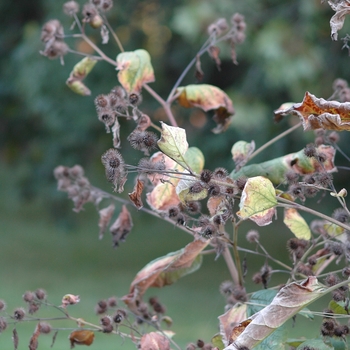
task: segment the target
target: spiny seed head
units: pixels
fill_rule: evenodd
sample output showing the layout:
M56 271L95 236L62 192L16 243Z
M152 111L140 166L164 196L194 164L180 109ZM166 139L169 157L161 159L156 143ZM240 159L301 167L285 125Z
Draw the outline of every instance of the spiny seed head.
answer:
M314 255L313 255L309 257L308 260L308 264L312 266L316 265L317 263L317 257Z
M234 24L238 24L244 21L244 16L238 13L235 13L231 18L231 23Z
M259 273L255 273L252 278L252 281L256 284L261 284L262 282L262 278L261 273L257 272Z
M256 230L249 230L246 235L246 238L248 242L253 243L257 243L255 242L259 241L259 232Z
M208 239L212 238L212 236L216 233L216 229L214 225L210 224L203 226L201 231L200 233L204 238Z
M334 131L330 133L328 137L328 138L331 143L338 143L340 138L339 134L336 132Z
M98 12L95 6L92 4L86 3L83 8L82 13L84 17L84 21L86 22L90 22L94 17L98 15Z
M97 96L94 101L96 109L98 110L103 109L107 107L109 103L108 98L106 95L101 94Z
M29 306L28 311L30 315L31 313L31 315L35 313L39 310L40 306L40 304L34 302L30 302L32 303L29 303Z
M340 243L332 242L329 244L329 248L332 252L334 254L338 256L342 255L344 252L343 245Z
M215 215L212 220L215 225L218 226L222 224L223 222L222 216L220 215Z
M113 6L113 1L111 0L91 0L92 3L100 10L106 12L110 10Z
M332 297L334 301L338 302L343 301L345 300L345 296L344 292L343 292L338 289L332 292Z
M195 201L193 202L188 202L186 203L186 207L187 211L189 211L191 213L195 214L200 212L201 208L200 202Z
M45 23L42 28L41 36L41 40L45 43L55 39L62 40L64 33L62 24L58 20L54 19Z
M208 192L209 196L216 196L220 195L221 191L220 187L217 185L212 185L211 187L210 185Z
M324 163L327 159L327 155L325 153L321 152L317 154L317 159L320 163Z
M118 324L120 323L125 319L126 315L126 314L125 310L121 309L119 309L113 317L113 321Z
M128 137L127 139L132 147L137 150L149 150L157 147L157 143L158 139L157 135L153 132L145 131L134 130Z
M333 177L332 179L332 175L327 173L320 173L316 175L316 180L321 186L326 187L327 187L331 184Z
M177 223L177 224L182 225L186 224L185 223L185 217L184 215L180 213L180 215L179 213L176 219Z
M142 99L141 95L135 93L131 93L129 96L129 101L131 105L136 106L140 104L142 100Z
M244 191L243 190L247 181L247 178L243 177L241 177L237 179L236 182L237 187L240 191Z
M201 183L199 182L194 183L191 187L190 185L189 192L190 193L200 193L203 189L203 187Z
M232 281L225 281L221 283L220 288L220 293L224 295L228 295L233 293L234 286Z
M25 317L25 310L22 308L16 308L14 312L14 316L15 320L20 321Z
M221 167L214 169L213 175L218 178L224 178L228 176L228 172L225 168Z
M203 340L199 339L197 341L197 347L199 348L203 348L203 347L205 343Z
M52 328L50 324L46 322L40 322L39 325L40 325L39 330L40 328L40 333L43 334L49 334L51 332Z
M305 197L311 198L315 196L316 196L319 191L317 188L311 187L308 187L304 188L304 193Z
M63 6L63 10L65 14L72 17L75 14L79 11L79 4L75 1L67 1Z
M202 170L200 174L200 179L202 182L209 183L212 178L212 172L208 170Z
M35 300L35 294L33 292L29 291L28 291L24 293L22 297L24 301L29 303Z
M302 263L299 263L297 267L297 272L302 274L306 276L312 276L313 274L312 269L308 266Z
M101 156L101 158L102 162L106 169L112 168L111 169L115 170L122 166L124 166L124 161L121 155L116 149L112 148L108 150Z
M46 291L42 289L38 289L35 291L35 295L37 299L42 300L46 299L47 295Z
M345 223L347 222L349 218L349 214L348 213L345 209L341 208L339 208L335 210L332 215L333 218L343 223Z
M350 267L344 267L342 271L342 276L345 278L349 278L350 274Z
M109 316L104 316L100 318L100 324L103 326L107 326L111 324L112 322L112 318Z
M107 302L109 307L116 307L118 302L117 303L117 298L113 296L113 297L108 298Z
M304 153L307 157L312 158L310 157L315 157L317 153L316 149L314 144L308 144L304 149Z
M177 217L180 212L179 208L177 207L171 207L170 209L169 207L168 214L169 218L173 218Z
M50 59L55 59L61 57L62 57L68 53L68 47L66 43L62 41L56 40L48 47L42 52L42 54Z
M7 326L7 323L5 319L6 318L0 317L0 333L5 330L6 330Z
M290 184L296 184L294 183L298 182L299 176L299 174L293 171L288 171L288 173L287 171L285 175L286 181Z
M334 274L329 274L325 279L325 284L328 286L333 286L338 283L340 282L340 280L338 276Z

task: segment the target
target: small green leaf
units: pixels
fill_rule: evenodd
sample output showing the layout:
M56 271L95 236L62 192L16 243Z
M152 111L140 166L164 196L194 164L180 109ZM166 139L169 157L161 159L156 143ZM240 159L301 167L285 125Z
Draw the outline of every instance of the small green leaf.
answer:
M86 96L91 94L91 91L87 88L83 82L82 82L85 78L91 71L97 62L97 60L92 59L88 57L85 57L74 66L72 71L69 77L66 82L67 86L74 92L81 95Z
M256 313L260 311L266 306L270 304L278 292L275 290L263 289L265 290L260 290L252 294L251 296L249 305L247 307L247 317L249 317Z
M212 345L220 350L223 350L225 347L224 342L223 344L222 336L219 334L217 334L213 336L211 340Z
M189 147L185 154L185 158L186 164L188 164L193 172L199 174L200 172L204 167L205 161L204 156L201 150L196 147Z
M292 232L298 239L310 240L311 236L311 232L308 225L301 215L300 215L296 209L292 208L289 208L284 210L284 222L285 224Z
M328 308L334 312L336 314L341 314L348 315L348 313L345 309L345 303L343 302L337 302L333 300L331 300L328 306Z
M320 339L311 339L304 342L297 347L297 350L303 350L308 347L311 349L324 350L330 350L334 348L327 345Z
M177 127L169 126L161 121L162 129L161 137L157 143L161 151L166 155L172 159L185 168L188 169L188 165L186 160L185 155L188 149L188 145L186 136L186 132L184 129Z
M117 70L119 70L118 77L119 82L127 92L129 94L134 92L138 93L141 91L143 83L149 83L155 81L154 73L149 53L146 50L140 49L130 52L124 52L120 53L117 57Z
M236 213L240 218L245 219L250 219L260 226L264 226L270 224L275 213L275 207L277 204L275 193L275 189L272 184L271 181L261 176L250 178L247 181L241 196L240 205L240 211Z

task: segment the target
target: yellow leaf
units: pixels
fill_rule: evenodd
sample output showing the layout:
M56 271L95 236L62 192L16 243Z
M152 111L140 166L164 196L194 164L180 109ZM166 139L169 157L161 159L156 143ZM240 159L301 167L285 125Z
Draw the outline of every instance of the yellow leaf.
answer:
M311 236L311 232L308 225L301 215L299 214L297 210L293 208L288 208L290 209L285 209L284 216L284 222L285 224L292 232L298 239L310 240Z

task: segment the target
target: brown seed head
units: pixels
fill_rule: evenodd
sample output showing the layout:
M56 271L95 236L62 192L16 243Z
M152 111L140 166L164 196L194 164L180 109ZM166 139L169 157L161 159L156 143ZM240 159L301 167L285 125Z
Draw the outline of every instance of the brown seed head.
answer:
M79 10L79 4L75 1L67 1L63 6L63 12L67 15L73 17Z

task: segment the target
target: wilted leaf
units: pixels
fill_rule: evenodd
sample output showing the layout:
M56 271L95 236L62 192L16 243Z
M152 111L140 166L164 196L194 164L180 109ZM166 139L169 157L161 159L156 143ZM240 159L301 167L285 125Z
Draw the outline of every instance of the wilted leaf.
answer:
M114 124L112 128L113 142L113 147L116 148L120 148L121 141L120 140L120 124L117 117L115 120Z
M227 344L229 343L231 338L232 338L232 332L233 328L237 327L240 323L247 319L247 305L245 304L236 304L224 314L218 317L220 324L220 333L223 338L226 342Z
M244 346L250 349L254 347L260 343L272 333L306 306L311 303L324 294L325 290L319 286L319 285L315 276L310 277L300 284L294 282L287 285L280 290L270 304L260 311L249 318L250 322L238 336L234 345L232 344L226 347L225 350L236 350L238 346L239 348Z
M110 204L109 206L105 208L100 210L99 213L100 218L99 219L99 223L98 225L100 229L99 234L99 239L102 239L105 231L107 227L109 224L114 212L115 208L114 204Z
M311 232L308 225L301 215L300 215L296 209L292 208L289 208L284 210L284 222L285 224L292 232L298 239L310 240L311 236Z
M189 179L181 179L178 183L176 187L176 193L181 202L184 203L188 202L201 200L207 197L208 193L207 189L203 187L203 188L200 192L196 193L191 192L190 189L198 180L193 180L192 176L187 178Z
M15 327L13 330L12 341L13 339L14 349L17 350L18 348L19 340L18 333Z
M253 164L245 166L238 171L233 171L230 175L233 179L237 179L241 177L246 177L248 178L258 176L263 176L269 179L273 183L277 185L286 181L285 175L288 171L292 171L302 175L325 171L329 172L333 172L337 171L334 165L335 149L331 146L321 145L316 148L318 154L322 153L325 157L325 162L321 163L314 157L311 158L306 156L303 150L264 162L257 164Z
M345 0L341 1L337 1L337 3L332 1L328 1L329 4L336 13L333 15L330 21L331 31L331 35L332 39L336 41L338 36L338 32L343 26L345 20L345 16L349 14L350 14L350 1L348 0Z
M134 188L133 192L128 194L130 199L134 204L137 208L137 209L141 209L143 206L141 196L144 186L144 182L138 179L137 180L137 181L134 187Z
M79 301L80 303L80 297L79 295L67 294L62 298L62 303L61 307L65 308L66 307L69 305L73 305L78 303Z
M149 53L145 50L140 49L130 52L126 52L120 53L117 57L117 70L119 70L118 77L119 82L127 92L129 94L134 93L140 93L143 84L153 82L155 81L154 73Z
M136 297L141 297L149 287L162 287L176 282L179 278L195 271L200 267L202 260L200 253L209 243L209 240L203 241L199 240L195 240L182 249L154 260L145 266L135 277L130 287L130 294L122 298L126 304L132 303Z
M140 342L141 350L170 350L170 343L168 338L161 334L156 332L150 332L152 333L147 333L142 336Z
M188 168L185 158L185 154L188 149L188 145L186 137L186 132L184 129L177 127L169 126L161 121L162 129L161 137L157 143L161 151L166 155L175 161L180 164L185 168Z
M254 152L255 148L255 143L256 142L252 141L249 143L245 141L238 141L232 146L231 151L232 156L235 163L236 169L234 170L238 171L241 167L245 165L248 160L250 155Z
M122 210L116 220L110 228L110 231L113 237L113 244L115 248L119 245L119 242L124 242L128 233L130 232L133 226L133 224L131 216L125 205L122 205Z
M345 102L341 103L336 101L328 101L322 98L318 98L306 91L303 101L300 103L294 104L292 107L275 111L275 116L283 116L289 114L298 115L302 122L304 130L311 130L320 128L329 130L346 131L350 131L350 102Z
M92 344L94 339L94 332L86 330L76 330L78 331L74 331L70 334L69 339L71 344L71 348L74 348L76 344L77 345L86 345L88 346Z
M275 207L277 203L275 192L275 189L272 184L271 181L261 176L250 178L247 181L243 190L239 206L240 206L240 211L236 213L240 218L245 219L250 219L260 226L264 226L270 224L275 213Z
M195 72L195 76L197 80L198 81L202 81L203 77L204 77L204 73L201 67L201 64L200 57L198 54L196 57Z
M218 46L212 45L208 48L208 53L211 58L215 61L217 68L220 72L221 69L221 61L219 57L220 52L220 48Z
M222 204L226 199L227 198L223 195L219 196L214 196L209 198L207 202L207 207L211 216L212 216L216 215Z
M39 336L41 331L41 327L40 323L38 323L32 336L30 340L29 346L29 350L37 350L38 346L38 338Z
M97 62L98 61L88 57L85 57L79 62L75 65L69 77L66 82L66 83L71 90L76 93L81 95L86 96L91 94L91 91L85 86L83 82L82 82L85 78L91 71Z
M225 131L229 125L235 112L231 99L227 95L227 94L220 89L214 86L206 84L196 84L188 85L184 87L180 87L177 89L178 101L180 105L187 108L196 107L200 108L205 111L215 110L214 121L219 125L212 131L215 133L219 133Z

